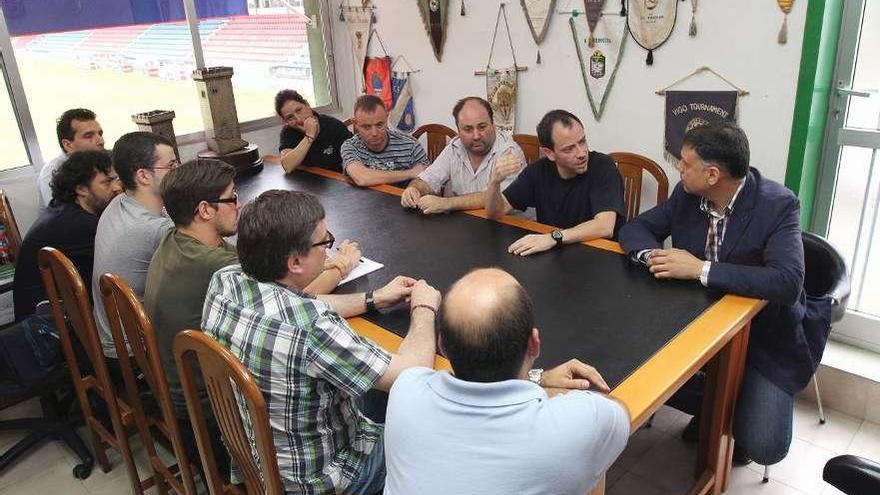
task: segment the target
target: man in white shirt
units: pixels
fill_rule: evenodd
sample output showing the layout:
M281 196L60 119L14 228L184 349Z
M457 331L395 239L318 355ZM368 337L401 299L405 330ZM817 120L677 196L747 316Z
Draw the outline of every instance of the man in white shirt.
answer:
M68 155L76 151L103 150L105 142L103 136L103 130L97 121L95 113L87 109L77 108L65 111L57 120L56 131L58 141L62 151L60 155L45 163L40 171L38 179L39 199L42 207L47 207L52 200L51 179L56 169L67 159Z
M521 285L510 275L498 269L482 269L471 272L455 283L442 303L437 322L439 345L452 364L455 375L421 367L405 369L391 388L385 425L386 495L417 493L423 495L458 493L551 494L587 494L625 447L631 426L626 408L602 394L609 389L597 370L575 359L546 372L531 369L540 351L539 331L534 326L533 303ZM561 389L579 389L549 397Z
M418 208L422 213L431 214L457 210L466 210L482 208L484 204L484 193L496 163L510 162L516 165L516 173L511 175L504 184L505 188L527 164L523 152L508 134L496 132L491 105L480 97L465 97L457 102L453 109L453 116L456 122L458 137L454 138L428 168L409 184L401 198L401 205L407 208Z

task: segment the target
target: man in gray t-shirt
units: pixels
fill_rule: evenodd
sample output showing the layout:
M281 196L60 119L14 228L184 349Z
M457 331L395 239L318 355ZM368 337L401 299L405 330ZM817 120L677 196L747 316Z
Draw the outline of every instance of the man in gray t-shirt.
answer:
M587 494L626 446L631 423L625 407L604 395L609 389L595 369L575 359L548 371L530 370L540 351L539 331L535 328L532 301L513 277L498 269L475 270L454 284L443 301L437 320L440 343L456 374L419 367L404 370L391 388L385 422L386 494L508 493ZM550 389L576 389L556 395Z
M95 251L92 284L95 320L105 356L117 359L117 351L113 341L108 319L100 294L100 277L105 273L115 273L122 277L130 286L139 298L143 299L146 278L151 258L166 230L173 226L173 222L163 214L163 203L158 188L164 175L179 164L170 142L161 136L146 132L133 132L120 137L113 149L113 162L125 192L117 196L104 211L99 221L95 241Z
M393 184L407 181L416 177L430 164L429 160L421 144L410 136L396 130L389 130L387 126L388 114L381 99L373 95L363 95L356 101L354 109L354 124L356 135L345 141L340 149L343 170L357 186L371 186L383 184Z

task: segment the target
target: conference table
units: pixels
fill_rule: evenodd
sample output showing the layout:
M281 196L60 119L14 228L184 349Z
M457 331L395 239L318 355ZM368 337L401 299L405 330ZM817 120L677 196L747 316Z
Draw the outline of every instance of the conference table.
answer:
M571 245L523 258L506 253L508 245L527 233L547 233L555 228L511 215L493 222L482 210L428 216L400 206L401 189L389 185L361 189L350 184L342 174L318 168L305 168L286 176L280 166L268 164L263 170L237 179L237 189L243 204L269 189L299 190L317 195L325 209L327 226L337 240L357 240L365 257L384 264L384 268L338 287L338 293L360 292L380 287L399 274L423 279L445 294L454 281L474 268L495 266L510 272L534 299L536 325L541 333L541 353L536 365L547 369L575 357L597 368L612 389L610 395L624 404L630 413L632 432L647 422L653 413L696 372L705 368L707 375L694 486L689 494L721 493L728 485L732 452L732 417L744 366L750 321L764 307L765 301L717 293L702 287L698 282L655 279L645 268L630 263L616 242L600 240ZM410 317L406 304L348 319L353 329L393 352L407 332ZM448 361L438 355L434 367L450 369ZM593 492L602 493L603 485Z

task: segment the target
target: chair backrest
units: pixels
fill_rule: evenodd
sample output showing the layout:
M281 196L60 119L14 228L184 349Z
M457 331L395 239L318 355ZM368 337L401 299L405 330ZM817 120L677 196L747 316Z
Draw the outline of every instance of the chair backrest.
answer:
M38 254L38 264L52 310L55 325L59 332L62 349L69 367L80 405L87 420L94 417L86 391L92 390L105 400L112 419L119 416L115 395L98 335L93 315L89 294L75 266L66 256L56 249L49 247L43 247ZM84 350L88 363L80 363L77 348Z
M657 205L661 204L667 200L669 183L667 175L657 163L646 157L634 153L622 152L613 152L608 155L615 161L624 183L624 195L626 211L626 219L629 220L638 215L640 211L642 176L643 171L650 173L655 179L657 183Z
M844 258L838 250L822 236L808 232L802 232L805 268L804 288L807 295L817 297L828 295L832 297L834 306L832 317L832 322L838 321L844 316L850 291L850 280Z
M195 380L194 365L199 367L222 436L233 460L244 477L247 493L282 494L283 489L278 468L274 443L270 427L266 402L254 379L246 367L230 352L203 332L195 330L184 330L175 337L173 348L191 422L194 429L207 483L212 494L222 493L222 481L219 477ZM233 385L245 402L260 464L255 461L238 404Z
M541 158L540 145L536 135L526 134L514 134L512 137L515 142L519 145L525 156L527 164L531 164Z
M351 117L347 119L342 123L353 133L355 133L354 126L354 119L355 118Z
M426 150L428 157L431 162L438 156L447 145L447 141L454 138L458 135L453 129L441 124L425 124L416 129L411 136L418 140L423 134L427 134L427 145Z
M8 196L0 189L0 198L2 198L2 202L0 202L0 221L5 227L7 240L9 247L9 251L13 261L17 261L22 240Z
M133 411L142 442L148 453L155 473L163 477L179 495L196 493L192 473L174 410L153 327L150 320L137 296L123 278L115 274L107 273L100 278L101 295L108 318L116 347L129 404ZM172 473L172 466L165 465L156 453L154 434L150 427L152 422L170 443L177 459L182 482ZM132 362L133 358L151 395L159 408L159 416L152 414L149 422ZM126 341L132 356L126 351Z

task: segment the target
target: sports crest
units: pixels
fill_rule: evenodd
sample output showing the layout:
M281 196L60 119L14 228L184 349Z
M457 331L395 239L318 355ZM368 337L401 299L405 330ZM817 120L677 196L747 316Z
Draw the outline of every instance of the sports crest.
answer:
M627 25L626 18L614 13L600 16L593 30L589 28L588 21L581 16L572 16L569 21L590 106L594 117L597 121L601 118L623 54L627 36Z
M435 57L439 63L442 58L442 52L445 39L445 34L448 18L448 0L418 0L419 9L430 41L432 45Z

